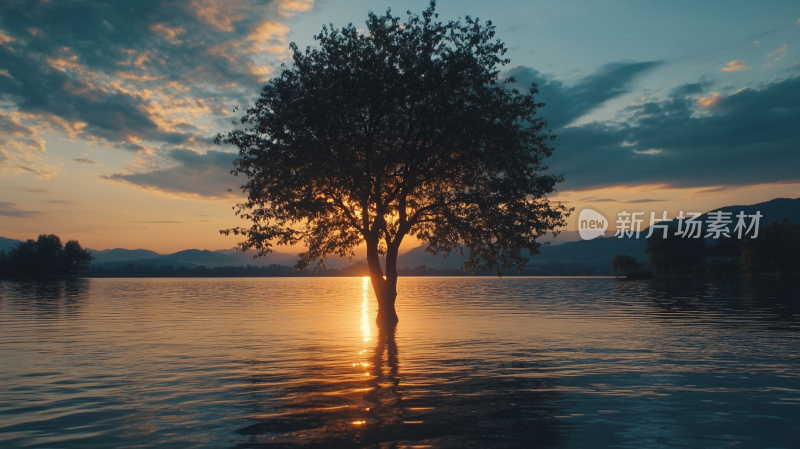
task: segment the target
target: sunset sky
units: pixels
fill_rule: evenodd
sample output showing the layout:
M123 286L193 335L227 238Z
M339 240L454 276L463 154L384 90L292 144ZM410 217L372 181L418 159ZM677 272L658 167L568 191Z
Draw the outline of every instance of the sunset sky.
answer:
M363 26L369 10L382 13L388 8L405 19L405 10L421 13L427 1L319 1L307 0L247 1L5 1L0 4L0 236L22 240L51 232L93 248L145 248L165 253L190 248L217 249L234 247L236 237L222 237L217 230L243 224L230 209L241 197L238 179L229 174L235 149L212 144L215 134L230 129L234 106L248 107L281 63L291 64L289 42L307 47L324 24ZM555 198L575 208L592 207L611 215L624 208L646 211L708 210L726 205L755 203L778 197L800 198L800 1L619 2L467 1L441 1L437 8L442 21L468 15L493 22L511 61L503 74L515 76L521 89L536 81L546 106L541 112L558 138L549 167L566 178Z

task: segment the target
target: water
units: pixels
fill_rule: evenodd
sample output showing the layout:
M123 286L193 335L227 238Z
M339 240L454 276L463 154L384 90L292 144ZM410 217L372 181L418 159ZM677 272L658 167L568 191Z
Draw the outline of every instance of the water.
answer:
M90 279L38 283L0 282L0 447L92 448L97 447L223 447L227 448L350 447L442 447L787 448L800 446L799 285L777 281L620 281L596 278L424 278L401 278L398 311L401 321L394 330L375 327L376 304L368 280L359 278L161 279Z

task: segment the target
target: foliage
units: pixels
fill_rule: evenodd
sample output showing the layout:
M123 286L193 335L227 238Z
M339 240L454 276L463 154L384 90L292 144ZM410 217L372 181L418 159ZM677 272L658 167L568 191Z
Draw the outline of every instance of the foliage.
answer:
M631 256L623 254L618 254L613 257L611 261L612 268L616 276L622 275L627 276L631 273L637 270L644 265Z
M90 252L82 248L76 240L70 240L63 247L59 237L52 234L48 235L42 234L35 240L30 239L21 243L7 254L0 251L0 276L15 277L36 277L79 274L88 270L93 259Z
M800 224L791 224L787 217L780 221L775 221L760 229L759 234L756 238L749 237L741 242L742 254L742 268L745 273L752 275L764 272L773 272L780 276L786 276L800 271Z
M470 250L464 268L472 271L520 269L528 262L521 250L538 255L538 237L563 225L568 208L550 204L546 197L563 177L544 174L543 160L552 154L545 120L537 116L536 85L526 95L508 87L511 81L499 78L499 67L506 64L504 43L494 39L494 26L466 16L465 21L435 22L434 1L421 17L411 14L404 24L388 10L384 17L369 13L365 35L351 24L341 29L324 27L315 38L320 46L301 51L292 43L294 64L268 83L254 106L241 119L241 126L224 136L217 136L217 143L235 144L240 150L233 173L247 178L242 188L249 198L237 207L237 213L252 225L220 231L245 236L240 248L257 250L260 256L271 251L272 244L284 245L307 244L295 268L302 269L315 262L322 267L327 256L353 257L354 247L366 242L371 279L379 299L396 297L396 259L401 241L407 234L426 242L430 253ZM385 281L378 255L387 255Z
M739 246L740 240L735 236L727 237L721 236L714 244L706 245L706 256L711 257L741 257L742 253Z
M703 239L677 236L670 231L665 239L662 234L655 234L647 239L645 252L649 254L649 262L653 269L662 274L671 274L675 276L679 276L690 272L694 266L701 262L704 254L705 242Z

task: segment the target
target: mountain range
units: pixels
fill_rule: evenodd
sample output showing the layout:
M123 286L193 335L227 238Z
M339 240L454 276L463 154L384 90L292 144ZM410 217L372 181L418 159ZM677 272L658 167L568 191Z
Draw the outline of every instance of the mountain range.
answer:
M560 273L571 274L605 274L610 272L609 260L618 254L627 254L641 261L646 260L645 245L644 233L640 238L613 238L613 230L607 231L606 236L587 241L578 240L577 231L564 231L557 239L547 238L551 245L540 248L541 254L531 257L527 267L530 271L546 274ZM203 265L209 268L229 266L267 266L272 265L293 266L297 258L296 254L275 252L253 259L254 252L244 253L231 249L213 251L193 249L185 250L170 254L162 254L144 249L117 249L91 250L94 257L93 265L108 268L131 264L140 265L197 267ZM792 223L800 223L800 199L779 198L758 204L728 206L711 211L731 212L733 218L732 231L736 221L735 215L742 211L749 215L759 212L763 215L759 223L762 227L773 221L787 217ZM413 269L422 265L432 269L459 269L465 261L454 252L447 258L426 253L424 244L398 256L397 267ZM343 269L365 261L333 258L326 260L326 268ZM0 250L8 251L21 242L17 240L0 237ZM708 213L701 215L701 221L708 222ZM616 219L608 221L613 225Z

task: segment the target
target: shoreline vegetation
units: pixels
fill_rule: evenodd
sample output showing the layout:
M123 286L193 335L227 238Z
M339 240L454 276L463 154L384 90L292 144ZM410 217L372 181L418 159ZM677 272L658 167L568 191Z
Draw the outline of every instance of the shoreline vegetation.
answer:
M611 261L615 275L622 275L628 278L640 279L652 277L655 273L661 277L741 277L774 276L780 278L796 278L800 276L800 224L792 224L788 218L783 218L740 238L732 235L714 240L687 238L678 237L674 232L666 232L666 239L656 235L647 239L645 252L649 254L647 265L626 254L618 254Z
M547 276L612 276L623 279L648 279L654 277L677 278L723 278L756 277L800 278L800 224L794 224L785 218L760 228L757 236L747 235L740 239L734 235L713 240L675 237L671 231L665 239L657 235L645 240L647 261L640 261L628 254L618 254L603 266L597 264L551 260L547 263L531 264L519 270L503 270L499 275L514 277ZM359 277L370 276L369 265L361 261L338 269L299 270L285 265L208 266L201 264L190 266L167 263L120 262L109 265L92 264L94 256L73 239L63 245L59 236L41 234L38 239L21 242L7 252L0 250L0 279L88 277L316 277ZM493 270L467 271L456 268L444 268L422 264L412 267L405 266L396 270L399 277L431 276L494 276L499 273Z
M111 269L101 267L90 271L80 277L91 277L95 278L106 277L307 277L311 278L320 277L364 277L369 276L368 265L361 262L342 269L319 270L314 274L310 270L296 271L291 267L276 265L264 267L249 266L245 267L220 267L208 268L204 266L196 267L183 267L144 265L135 265L131 264ZM474 275L459 269L437 269L421 265L412 269L407 267L398 269L398 277L434 277L438 276L455 277L468 277ZM578 270L566 274L562 271L557 270L551 271L536 269L523 269L522 272L512 271L502 273L502 277L563 276L575 277L580 276L614 277L612 273L588 273ZM495 271L480 271L473 276L496 277Z

